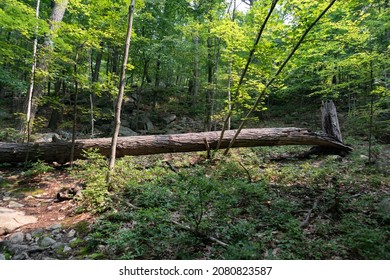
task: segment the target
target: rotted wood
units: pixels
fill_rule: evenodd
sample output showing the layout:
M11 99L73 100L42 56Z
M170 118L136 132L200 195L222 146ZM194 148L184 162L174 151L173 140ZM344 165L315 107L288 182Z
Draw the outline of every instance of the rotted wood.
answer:
M210 149L216 149L221 131L215 131L213 132L207 132L165 135L155 135L124 137L118 138L117 150L116 157L122 157L128 155L134 155L132 156L168 153L203 151ZM316 133L304 128L292 128L272 128L250 129L243 129L233 147L279 146L284 145L314 145L322 147L328 147L348 152L353 149L330 136L320 133ZM68 142L24 143L8 143L0 142L0 163L16 163L25 161L26 154L29 150L29 160L34 161L41 160L47 162L51 162L64 163L69 162L72 143ZM74 159L80 159L84 158L84 150L97 149L99 153L108 157L110 153L111 138L98 138L94 139L76 140L74 154ZM227 147L231 139L235 134L236 130L230 130L225 132L223 140L220 147L222 149ZM204 139L207 139L208 145L205 145Z
M343 142L340 128L337 113L336 107L333 101L329 100L322 102L321 110L322 116L322 128L324 133L336 139L340 142Z
M327 100L322 102L321 111L322 118L321 119L322 123L322 127L323 133L336 140L341 143L343 143L343 141L335 104L332 100ZM328 154L337 154L341 156L345 156L348 151L329 146L313 146L309 151L304 154L304 157L307 157L311 155Z

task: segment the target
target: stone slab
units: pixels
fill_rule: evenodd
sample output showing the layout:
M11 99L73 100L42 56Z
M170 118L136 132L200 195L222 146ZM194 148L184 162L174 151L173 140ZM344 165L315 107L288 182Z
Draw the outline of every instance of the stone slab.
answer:
M12 209L1 207L0 208L0 235L11 232L17 228L18 228L27 224L35 223L37 222L37 218L33 216L26 216L24 212Z

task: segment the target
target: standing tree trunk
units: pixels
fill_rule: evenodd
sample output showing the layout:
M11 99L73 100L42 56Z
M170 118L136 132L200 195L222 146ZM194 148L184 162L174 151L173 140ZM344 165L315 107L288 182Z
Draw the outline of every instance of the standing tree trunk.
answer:
M112 57L111 73L118 74L119 70L119 63L120 55L119 50L117 46L113 46Z
M214 93L214 84L213 86L214 79L213 74L214 76L214 65L212 53L212 39L210 34L208 40L207 38L208 59L207 63L208 73L208 86L206 92L205 116L205 120L204 127L205 131L210 131L211 129L211 125L212 105L212 101ZM209 30L209 35L210 33L210 28Z
M61 105L55 104L53 109L52 110L48 126L53 131L57 129L60 122L62 120L63 108ZM61 79L58 79L54 84L54 97L59 100L63 99L65 95L65 81ZM48 89L48 96L52 95L51 94L50 90L51 86L49 82ZM61 84L63 89L62 91L62 95L63 97L61 99L61 94L60 89L61 91ZM63 102L58 102L61 103Z
M159 92L158 88L160 87L161 73L161 56L160 51L162 50L158 50L158 54L156 64L155 84L155 89L153 93L152 102L152 108L154 111L157 105L157 101Z
M33 62L31 72L30 84L27 99L27 104L26 121L27 129L23 128L23 132L27 132L27 143L31 142L30 141L31 127L31 116L32 102L34 87L35 77L35 73L37 61L37 49L38 39L37 37L38 25L36 25L35 35L33 49ZM36 10L36 19L39 19L40 1L40 0L37 1ZM28 159L28 155L27 153L26 162Z
M149 71L150 60L146 55L144 51L143 53L143 70L141 80L141 87L143 90L145 83L149 82L148 81Z
M158 54L156 63L156 67L155 82L155 88L157 88L160 86L160 82L161 76L160 78L161 72L160 74L161 70L161 56L160 51L162 50L158 50Z
M194 37L194 49L195 47L194 54L194 64L193 83L192 102L192 105L195 105L198 95L199 91L199 36L198 31L196 31Z
M128 61L129 51L130 47L131 37L133 18L135 0L132 0L129 7L128 18L128 26L127 33L126 42L124 50L124 54L120 78L119 92L116 106L115 119L115 127L114 132L112 137L111 148L111 153L109 165L109 171L107 174L107 183L111 182L110 181L110 174L114 167L116 158L116 149L120 127L121 109L123 100L125 85L125 81L126 69Z
M97 51L96 56L95 64L93 65L92 63L93 59L93 55L91 52L91 79L93 83L97 82L99 81L99 77L101 65L101 63L103 55L103 49L104 45L101 41L100 45L100 49Z
M232 112L232 97L231 93L232 75L232 69L233 61L231 61L229 62L228 75L228 83L227 87L228 91L227 93L228 101L228 112ZM226 119L226 129L229 130L231 129L231 114L229 114Z
M103 42L100 43L101 49L97 51L95 64L93 67L92 62L92 53L90 57L91 61L91 80L93 84L98 82L99 81L99 77L101 65L101 60L102 62L104 43L103 45ZM92 90L89 94L90 108L90 113L91 133L91 138L94 138L95 123L94 114L94 96Z
M65 13L67 5L70 0L52 0L52 13L50 19L50 33L44 42L43 49L44 56L39 63L36 68L37 71L41 76L39 83L37 83L37 86L34 90L34 95L26 99L25 104L26 112L28 112L28 119L22 119L19 125L19 130L23 133L27 132L28 128L27 129L28 123L32 124L35 118L36 113L38 109L38 102L40 98L44 95L44 90L46 82L46 76L45 72L47 72L50 56L50 52L52 51L53 45L52 37L54 32L58 29L59 23L61 23Z
M228 72L227 92L228 104L228 112L232 112L232 96L231 92L232 82L232 77L233 59L231 59L229 63ZM236 0L233 0L231 4L232 6L232 19L231 17L232 22L236 22L235 21L237 6ZM231 129L231 114L229 114L226 119L225 121L226 125L226 129L229 130Z
M211 99L211 117L214 115L216 106L216 101L215 103L217 92L218 94L218 76L219 66L221 54L221 39L215 39L216 43L216 48L214 54L214 66L213 83L213 87ZM217 129L217 122L212 122L213 130L216 131Z
M73 167L74 155L76 136L77 114L78 92L79 84L77 78L78 80L77 74L78 76L78 68L77 68L79 53L78 54L78 49L76 49L76 54L74 66L74 93L73 115L72 134L72 144L70 156L70 164L72 168Z

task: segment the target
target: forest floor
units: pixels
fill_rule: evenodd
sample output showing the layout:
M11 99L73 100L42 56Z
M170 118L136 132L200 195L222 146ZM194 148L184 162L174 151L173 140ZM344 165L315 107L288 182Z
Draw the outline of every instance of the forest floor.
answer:
M226 158L219 153L208 159L205 152L131 157L126 157L118 160L110 193L105 182L107 161L96 153L90 152L87 160L77 161L74 168L56 166L39 162L26 167L0 166L0 206L9 208L11 203L26 214L37 217L38 221L0 235L0 253L6 258L109 259L390 259L390 152L389 145L374 141L372 162L368 162L368 137L354 134L347 131L343 137L355 150L345 157L334 155L313 156L302 160L296 156L310 148L299 146L244 148L234 150ZM50 230L51 237L58 236L57 224L61 224L63 235L70 235L70 230L77 229L76 238L72 238L72 245L58 242L39 251L40 255L13 253L1 240L11 240L16 232L23 232L27 237L41 229ZM73 189L81 189L82 195L68 200L58 200L58 196L63 197L74 195ZM302 124L309 128L317 127L315 121ZM270 124L272 126L289 123L287 119ZM296 127L303 123L290 123Z
M82 220L89 219L91 215L87 213L74 214L74 211L77 206L76 202L72 200L58 201L57 194L69 189L74 188L80 181L69 176L67 171L61 170L54 170L37 175L28 174L25 169L19 168L0 168L1 187L0 202L0 206L22 211L29 216L33 216L37 218L37 222L24 225L15 230L30 231L39 228L45 228L57 223L62 223L69 226Z
M88 226L80 236L89 235L87 245L80 243L78 250L72 252L72 256L62 254L60 258L137 259L390 259L389 231L390 184L389 173L390 151L384 148L373 164L367 164L367 158L357 150L345 158L337 156L319 156L304 160L295 158L297 151L304 151L307 147L236 149L228 159L217 156L212 160L206 159L204 153L192 153L123 158L119 162L119 170L115 188L116 194L110 196L99 188L99 182L102 178L98 168L102 163L97 155L92 155L88 168L83 161L75 170L47 168L45 164L38 164L27 170L19 168L0 168L1 186L0 207L8 207L11 200L24 205L17 209L38 218L38 222L18 228L18 232L28 233L41 228L48 228L59 223L65 228L76 228L78 224L88 222ZM57 195L81 185L85 192L84 199L57 201ZM10 231L3 239L13 235Z

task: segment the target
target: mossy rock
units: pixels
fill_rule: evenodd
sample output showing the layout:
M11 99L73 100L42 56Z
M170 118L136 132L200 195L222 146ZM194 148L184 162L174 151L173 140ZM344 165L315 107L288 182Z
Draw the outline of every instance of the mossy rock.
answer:
M97 252L99 253L94 253L90 255L88 255L88 259L97 260L105 260L107 258L103 253Z

